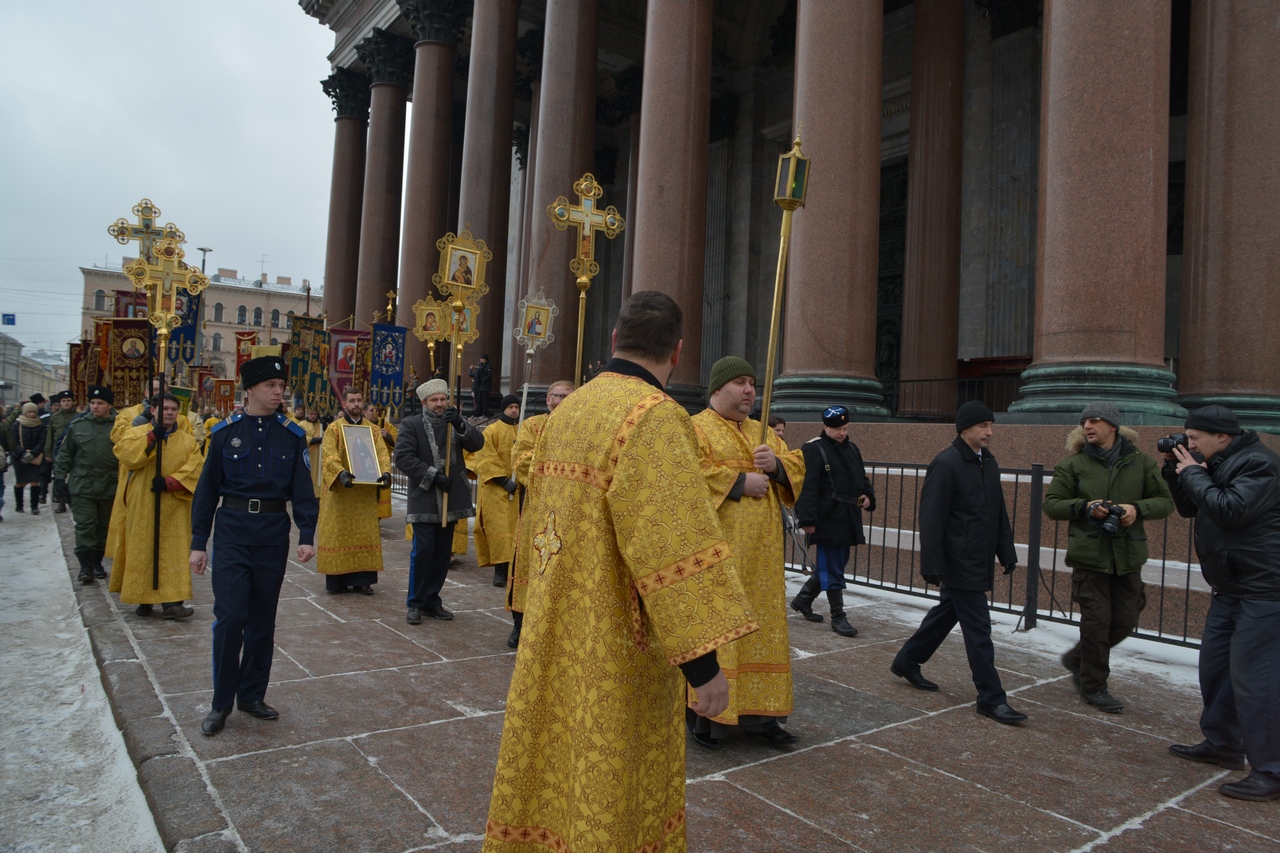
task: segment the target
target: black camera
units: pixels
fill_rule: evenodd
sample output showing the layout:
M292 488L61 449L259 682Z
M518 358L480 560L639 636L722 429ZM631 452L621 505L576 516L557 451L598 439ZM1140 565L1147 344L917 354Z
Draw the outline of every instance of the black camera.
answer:
M1158 452L1164 454L1173 453L1175 447L1181 446L1184 449L1189 450L1187 434L1183 433L1178 433L1157 439L1156 444Z
M1120 505L1104 502L1100 505L1109 513L1105 518L1095 521L1102 533L1109 537L1117 536L1121 526L1121 520L1126 513L1125 509Z

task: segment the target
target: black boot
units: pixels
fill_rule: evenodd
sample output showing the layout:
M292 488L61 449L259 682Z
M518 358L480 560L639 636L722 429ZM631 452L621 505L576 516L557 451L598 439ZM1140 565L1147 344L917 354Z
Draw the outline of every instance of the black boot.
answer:
M76 555L80 565L80 569L78 579L82 584L94 584L93 570L93 566L90 560L90 555L86 553L82 553Z
M98 579L106 579L108 575L103 566L102 561L105 552L100 551L96 551L91 553L94 577Z
M514 625L513 629L508 638L507 643L508 647L513 649L518 648L523 619L523 613L516 611L512 611L512 616Z
M493 586L498 587L506 587L508 576L508 563L500 563L495 565L494 569Z
M827 596L830 608L832 630L839 635L847 637L856 637L859 631L849 623L844 613L842 589L827 590Z
M30 492L31 514L34 515L39 514L40 496L40 489L39 485L30 485Z
M24 491L23 487L15 485L14 490L15 510L20 513L24 512Z
M58 500L56 504L54 512L57 514L67 513L67 505L65 501Z
M823 615L812 612L812 604L819 592L820 583L817 575L811 575L806 581L801 590L790 602L791 609L801 613L807 621L819 623L824 621Z

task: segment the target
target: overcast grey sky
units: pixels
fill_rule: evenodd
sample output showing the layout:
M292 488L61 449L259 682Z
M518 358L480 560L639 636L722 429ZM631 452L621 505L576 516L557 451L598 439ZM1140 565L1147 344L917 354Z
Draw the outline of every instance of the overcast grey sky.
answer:
M291 0L135 0L65 0L55 4L11 1L0 3L5 60L0 74L0 312L17 314L17 325L0 329L29 347L64 350L66 342L80 336L81 265L118 265L131 248L117 244L105 229L120 216L132 219L131 207L147 196L162 210L161 222L172 221L187 233L187 262L199 265L197 246L212 247L207 268L231 267L247 278L264 272L322 282L333 134L333 111L318 82L328 75L333 34Z

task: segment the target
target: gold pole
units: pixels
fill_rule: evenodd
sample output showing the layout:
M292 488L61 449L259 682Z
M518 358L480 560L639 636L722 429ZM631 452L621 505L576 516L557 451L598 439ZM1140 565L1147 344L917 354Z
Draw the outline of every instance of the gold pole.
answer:
M574 381L574 387L579 388L582 383L582 359L584 343L585 316L586 308L587 292L590 287L591 281L586 275L580 275L577 279L577 286L580 292L578 326Z
M776 272L769 341L766 364L766 371L762 404L760 444L767 444L769 411L771 403L772 385L776 368L776 354L780 332L780 323L793 210L784 208L781 229L780 247Z
M458 381L461 367L462 345L459 340L459 329L465 306L461 299L455 299L451 306L455 314L453 326L452 341L454 352L452 358L455 368L451 371L454 382ZM452 424L448 423L446 432L444 472L447 477L451 476L452 442L453 434ZM441 504L441 527L447 527L448 500L449 492L445 489ZM454 385L450 382L448 394L449 405L454 406L457 402L454 397Z

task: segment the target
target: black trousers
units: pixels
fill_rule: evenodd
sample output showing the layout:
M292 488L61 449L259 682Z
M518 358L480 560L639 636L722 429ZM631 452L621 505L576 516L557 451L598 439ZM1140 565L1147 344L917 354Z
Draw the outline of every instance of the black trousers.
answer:
M977 701L980 706L989 708L1006 703L1007 698L994 663L994 649L991 637L991 627L987 594L981 591L955 590L943 585L940 590L940 603L927 613L920 626L895 657L895 664L902 669L917 670L930 659L956 624L960 624L973 681L978 693Z
M212 571L212 589L214 594L213 657L214 696L210 707L220 710L230 708L236 698L245 703L264 699L273 659L276 611L288 557L290 517L287 513L251 514L245 511L220 508L217 512L214 533L214 548L217 554L217 565Z
M1146 602L1145 590L1140 572L1120 575L1075 568L1072 578L1072 598L1081 607L1080 641L1064 655L1065 662L1079 668L1082 688L1085 693L1093 693L1107 689L1109 676L1109 654L1111 649L1133 633Z
M1280 601L1249 600L1215 593L1207 616L1200 653L1199 674L1204 708L1199 722L1205 738L1215 749L1225 752L1244 750L1252 770L1264 772L1280 781Z
M439 594L442 588L448 572L455 521L443 526L437 523L413 523L413 542L410 557L409 588L406 606L427 609L440 607L442 602Z

